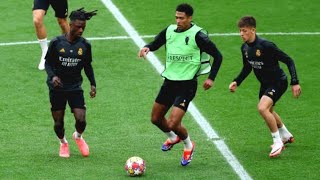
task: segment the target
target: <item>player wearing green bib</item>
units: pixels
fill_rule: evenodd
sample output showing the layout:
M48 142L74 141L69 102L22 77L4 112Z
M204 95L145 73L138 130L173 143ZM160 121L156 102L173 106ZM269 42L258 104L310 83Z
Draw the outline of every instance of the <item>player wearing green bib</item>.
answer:
M148 44L141 49L137 55L144 58L149 51L155 51L165 44L166 48L166 60L165 69L161 75L165 78L164 82L156 99L153 106L151 118L152 123L166 134L168 138L162 146L162 151L169 151L173 146L183 140L184 146L184 151L181 162L181 166L186 166L191 162L195 146L195 143L191 141L187 130L181 123L189 104L195 96L197 89L197 77L198 75L210 72L208 77L203 84L203 88L207 90L212 87L222 61L222 56L218 49L205 32L198 26L192 23L193 8L188 4L181 4L177 6L175 15L177 24L169 26L163 30L155 37L154 41ZM209 54L214 60L211 69L209 67L208 59L204 63L202 56L204 53ZM169 118L164 117L172 105L173 105ZM206 72L206 69L210 70Z

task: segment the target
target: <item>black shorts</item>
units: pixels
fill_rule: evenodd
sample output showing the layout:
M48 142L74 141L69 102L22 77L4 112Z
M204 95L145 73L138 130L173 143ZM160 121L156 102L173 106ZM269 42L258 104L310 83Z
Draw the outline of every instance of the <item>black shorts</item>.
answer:
M259 98L260 100L262 96L265 95L269 97L273 100L273 105L277 104L276 103L286 91L288 87L288 83L287 80L283 80L274 84L268 85L261 85L259 94Z
M72 91L58 91L50 90L49 92L51 107L51 111L65 110L67 101L69 105L71 109L71 110L75 108L86 109L85 104L83 93L83 91L82 90Z
M55 12L55 17L60 18L66 18L68 15L68 4L67 0L34 0L33 9L31 10L41 9L47 11L49 7L49 5L51 5Z
M155 101L156 102L160 104L162 104L168 107L169 108L173 105L180 108L186 112L189 104L195 96L197 89L197 81L195 80L181 81L173 81L165 79L165 80Z

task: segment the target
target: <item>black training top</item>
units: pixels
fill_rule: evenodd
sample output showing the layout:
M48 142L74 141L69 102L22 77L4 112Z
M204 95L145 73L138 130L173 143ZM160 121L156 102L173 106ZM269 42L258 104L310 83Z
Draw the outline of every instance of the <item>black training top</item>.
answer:
M45 59L46 59L45 67L48 75L47 82L50 90L57 90L66 91L81 90L81 85L83 80L81 74L81 70L84 68L86 76L87 76L92 86L96 86L93 69L91 64L92 60L92 56L91 47L90 43L85 39L81 37L70 43L66 38L64 34L53 39L50 43ZM54 76L58 76L62 81L63 87L53 88L52 79Z
M209 76L210 80L214 80L217 74L222 62L222 56L220 52L217 48L215 44L210 40L207 34L201 31L200 31L196 34L195 39L196 43L199 48L201 52L205 52L213 57L214 59ZM163 45L166 44L166 32L167 28L166 28L160 32L155 38L154 41L146 45L145 47L149 47L150 51L154 51L158 49Z
M248 76L252 69L253 69L255 75L259 81L262 85L266 85L273 84L281 80L285 80L287 79L286 75L279 65L278 60L286 64L289 70L291 77L291 85L299 84L299 82L296 71L295 67L294 62L289 56L282 51L273 43L267 40L261 38L256 35L256 40L252 43L244 43L241 48L242 55L243 61L243 66L242 70L238 76L238 77L233 80L236 81L238 86L241 84L244 79Z

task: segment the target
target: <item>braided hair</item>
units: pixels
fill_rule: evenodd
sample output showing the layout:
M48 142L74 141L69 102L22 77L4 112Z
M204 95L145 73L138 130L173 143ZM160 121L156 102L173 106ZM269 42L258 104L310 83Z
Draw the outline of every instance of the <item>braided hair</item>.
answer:
M89 20L93 17L92 16L98 15L97 14L96 12L99 10L95 10L90 12L86 12L84 9L84 7L81 8L73 11L72 11L69 17L70 19L70 21L80 20L84 21Z

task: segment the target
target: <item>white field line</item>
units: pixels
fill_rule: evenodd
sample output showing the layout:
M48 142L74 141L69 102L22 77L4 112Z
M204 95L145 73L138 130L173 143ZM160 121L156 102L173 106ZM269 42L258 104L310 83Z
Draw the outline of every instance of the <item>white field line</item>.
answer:
M209 139L215 144L217 148L221 153L233 169L240 179L252 179L229 149L225 143L218 135L200 112L193 103L190 103L189 110L188 110L194 118L196 122L200 125L201 129L205 132ZM132 39L139 48L143 47L146 43L139 35L138 33L113 3L111 0L101 0L117 20ZM164 67L159 60L153 53L148 53L147 59L154 67L160 74L163 71Z
M287 36L294 36L313 35L320 35L320 32L261 32L256 34L261 35L266 35ZM109 36L105 37L91 37L85 38L92 41L101 40L122 40L131 39L131 37L129 36ZM37 41L27 41L23 42L10 42L0 43L0 46L6 46L19 45L32 44L36 44L39 42ZM209 34L209 36L239 36L239 33L211 33L213 34ZM141 35L140 38L153 38L156 36L154 35Z

